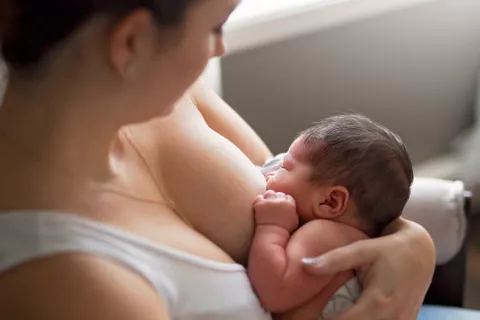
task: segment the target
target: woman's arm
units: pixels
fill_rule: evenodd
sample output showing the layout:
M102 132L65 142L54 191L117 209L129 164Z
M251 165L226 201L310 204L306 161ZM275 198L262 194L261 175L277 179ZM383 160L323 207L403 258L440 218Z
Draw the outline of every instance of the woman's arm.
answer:
M384 232L384 237L360 241L351 245L331 251L320 257L311 259L304 259L305 267L310 273L318 275L332 274L356 268L357 274L365 289L355 306L339 316L335 320L391 319L414 320L416 319L433 276L435 265L435 248L432 240L424 228L417 224L403 219L398 219L387 227Z
M29 320L34 319L65 320L83 320L102 319L129 320L133 319L150 320L170 320L166 307L150 284L141 277L129 270L111 261L85 254L69 254L36 261L16 269L8 274L2 275L0 282L0 319Z
M251 161L257 165L262 165L266 160L272 156L271 152L262 140L250 126L226 103L212 90L198 82L191 90L192 97L197 107L203 116L209 127L236 145Z

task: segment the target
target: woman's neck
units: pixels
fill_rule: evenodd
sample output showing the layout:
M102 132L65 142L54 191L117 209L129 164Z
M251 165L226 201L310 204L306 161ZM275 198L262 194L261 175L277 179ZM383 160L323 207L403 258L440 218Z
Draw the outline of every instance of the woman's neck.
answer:
M113 124L109 125L105 119L98 119L87 110L96 110L90 105L83 109L79 101L67 96L60 90L56 93L51 90L39 88L32 90L10 85L5 93L4 102L0 110L0 145L8 144L10 150L14 150L21 161L25 160L36 162L40 167L70 176L77 181L102 181L113 175L110 153L111 148L119 127Z

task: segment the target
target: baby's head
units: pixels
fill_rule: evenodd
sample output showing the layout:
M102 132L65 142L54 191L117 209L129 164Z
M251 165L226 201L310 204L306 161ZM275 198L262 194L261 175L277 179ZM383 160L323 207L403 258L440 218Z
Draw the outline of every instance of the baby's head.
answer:
M279 192L284 192L293 196L297 203L297 210L302 220L307 221L320 218L335 220L357 227L371 236L376 236L389 223L400 216L410 194L410 187L413 180L412 164L406 148L398 136L386 128L363 116L357 115L340 115L325 119L301 133L291 146L286 156L282 167L268 178L267 188Z

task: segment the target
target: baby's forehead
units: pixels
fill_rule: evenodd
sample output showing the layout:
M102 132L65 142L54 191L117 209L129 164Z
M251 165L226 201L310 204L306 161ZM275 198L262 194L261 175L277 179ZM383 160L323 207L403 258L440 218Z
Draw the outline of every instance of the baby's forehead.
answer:
M306 144L303 137L302 136L298 138L291 144L287 154L298 161L306 162L310 162L311 160L312 155L312 151L314 152L317 150L312 150L312 148L316 149L321 148L322 150L324 146L322 142L316 145L311 145L311 146Z
M291 157L299 160L303 160L306 156L307 152L307 148L302 138L303 137L298 137L290 146L287 155L291 156Z

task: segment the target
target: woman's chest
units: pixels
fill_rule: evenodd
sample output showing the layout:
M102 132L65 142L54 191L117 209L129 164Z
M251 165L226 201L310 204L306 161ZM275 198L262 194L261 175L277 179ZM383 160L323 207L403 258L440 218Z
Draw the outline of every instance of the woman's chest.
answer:
M118 221L116 226L141 236L156 244L158 248L152 247L134 246L133 250L128 250L130 256L137 263L143 266L142 270L149 270L144 275L155 287L157 292L166 304L171 318L181 320L241 320L245 319L260 320L271 320L270 315L263 310L251 286L245 269L236 263L221 249L202 235L191 228L170 212L144 206L130 206L126 203L120 204L124 206L125 218L134 217L134 212L129 210L141 210L146 216L138 215L136 219L130 219L123 222ZM122 209L118 208L122 217Z
M194 229L168 206L164 203L155 201L151 201L140 198L127 195L121 192L113 191L115 192L105 192L100 199L92 205L92 210L82 210L82 212L87 212L84 216L136 235L158 245L165 246L202 258L218 262L227 263L234 263L232 258L211 241Z
M149 167L163 197L171 208L191 224L197 230L238 261L242 261L247 256L254 229L252 204L256 196L265 191L265 179L248 158L229 141L209 128L196 108L188 104L180 104L170 117L130 128L131 135Z

